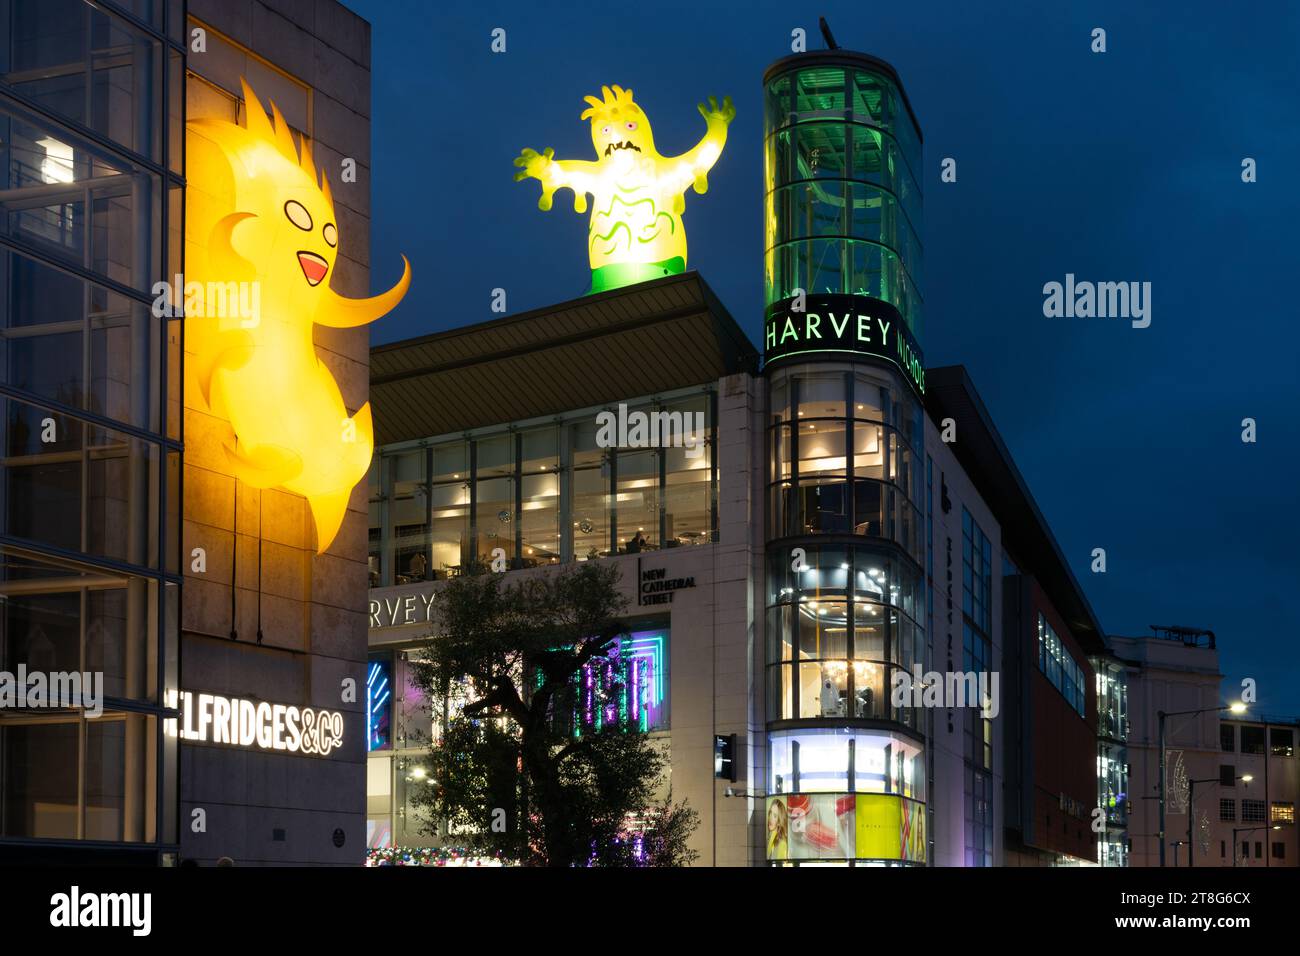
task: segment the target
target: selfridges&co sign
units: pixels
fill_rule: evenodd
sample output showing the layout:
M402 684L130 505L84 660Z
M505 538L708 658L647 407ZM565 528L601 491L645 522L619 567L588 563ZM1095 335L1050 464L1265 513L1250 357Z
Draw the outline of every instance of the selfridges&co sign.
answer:
M186 741L224 745L315 756L327 756L342 746L344 721L342 712L183 691L168 693L168 705L179 709L181 717L165 719L164 728L168 735Z

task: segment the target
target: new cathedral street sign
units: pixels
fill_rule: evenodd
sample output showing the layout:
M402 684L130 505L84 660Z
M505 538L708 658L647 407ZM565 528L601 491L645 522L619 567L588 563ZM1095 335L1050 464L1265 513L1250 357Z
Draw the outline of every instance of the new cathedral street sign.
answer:
M691 576L668 578L666 569L643 569L638 558L638 606L646 606L672 603L676 591L696 587L695 578Z

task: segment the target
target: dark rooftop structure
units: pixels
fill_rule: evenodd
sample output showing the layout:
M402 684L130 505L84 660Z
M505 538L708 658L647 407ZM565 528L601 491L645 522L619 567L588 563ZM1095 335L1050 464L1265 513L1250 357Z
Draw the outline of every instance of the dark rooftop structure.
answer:
M471 326L376 347L371 350L371 398L377 445L454 433L511 421L521 421L590 406L712 382L729 373L758 371L758 352L697 272L691 271Z

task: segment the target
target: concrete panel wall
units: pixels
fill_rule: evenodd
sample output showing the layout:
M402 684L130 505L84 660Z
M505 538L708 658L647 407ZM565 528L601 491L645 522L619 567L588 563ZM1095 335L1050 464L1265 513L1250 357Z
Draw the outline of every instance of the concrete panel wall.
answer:
M341 682L350 677L363 689L366 652L366 491L355 489L341 530L327 554L316 556L314 525L303 498L275 489L260 491L236 481L225 461L221 443L230 437L229 424L213 416L189 380L185 384L184 549L205 548L208 568L202 574L187 568L182 611L182 688L345 712L344 747L324 759L189 743L181 745L182 855L208 863L225 854L240 864L359 864L364 857L366 760L361 701L342 701ZM370 27L335 0L190 0L190 17L210 30L207 53L189 54L188 119L215 115L231 120L242 74L266 106L274 99L296 131L311 136L315 162L330 179L340 237L339 256L328 283L349 298L369 295L369 65ZM316 353L337 379L350 415L368 398L368 331L315 329ZM341 182L342 158L356 159L356 182ZM207 832L195 833L190 824L196 807L207 811ZM206 201L198 184L186 198L191 204ZM187 257L205 237L187 236Z

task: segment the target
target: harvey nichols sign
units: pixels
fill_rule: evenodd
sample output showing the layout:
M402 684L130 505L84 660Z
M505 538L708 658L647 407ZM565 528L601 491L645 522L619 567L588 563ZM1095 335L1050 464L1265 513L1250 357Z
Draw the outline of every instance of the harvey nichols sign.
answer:
M900 313L893 305L872 297L857 295L808 293L804 298L804 309L796 311L797 300L790 297L767 308L764 337L766 363L793 357L810 357L826 353L851 353L877 357L898 365L920 396L925 393L925 372L922 353L918 344Z

